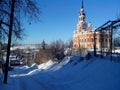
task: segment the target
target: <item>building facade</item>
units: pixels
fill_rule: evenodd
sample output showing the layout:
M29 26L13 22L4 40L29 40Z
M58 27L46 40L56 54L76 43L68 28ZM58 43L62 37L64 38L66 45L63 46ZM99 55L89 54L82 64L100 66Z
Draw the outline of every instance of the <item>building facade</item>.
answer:
M79 19L77 26L77 28L75 32L73 34L73 47L76 48L80 48L93 49L94 47L94 31L92 29L92 24L90 23L86 23L86 15L84 10L83 1L83 0L82 1L82 6L80 10ZM95 36L96 48L99 49L102 47L103 48L104 48L108 49L109 47L110 37L109 39L110 35L108 32L104 32L100 33L101 32L96 32Z

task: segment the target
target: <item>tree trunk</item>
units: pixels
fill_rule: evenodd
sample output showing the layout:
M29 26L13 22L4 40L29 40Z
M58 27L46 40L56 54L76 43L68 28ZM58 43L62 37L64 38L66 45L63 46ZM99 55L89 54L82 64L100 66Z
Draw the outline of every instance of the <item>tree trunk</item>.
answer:
M9 33L8 37L8 41L7 52L6 63L5 67L4 80L4 84L7 84L8 70L9 61L10 51L11 42L12 34L13 21L14 15L14 10L15 4L15 0L12 0L11 7L10 21Z

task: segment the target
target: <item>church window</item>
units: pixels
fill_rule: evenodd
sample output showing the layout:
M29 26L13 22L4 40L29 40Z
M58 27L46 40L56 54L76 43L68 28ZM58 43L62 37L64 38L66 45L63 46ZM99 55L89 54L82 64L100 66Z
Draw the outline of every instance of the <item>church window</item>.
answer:
M94 39L92 37L92 42L94 42Z
M107 38L106 41L107 43Z
M89 39L88 37L88 41L89 43Z

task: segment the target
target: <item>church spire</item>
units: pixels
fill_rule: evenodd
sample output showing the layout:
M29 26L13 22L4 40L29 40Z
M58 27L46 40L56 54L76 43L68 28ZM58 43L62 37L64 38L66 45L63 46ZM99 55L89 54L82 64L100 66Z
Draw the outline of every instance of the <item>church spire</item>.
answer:
M82 1L82 6L80 11L80 15L84 15L85 16L84 8L84 4L83 0Z
M83 0L82 1L82 8L84 8L83 4L84 6L83 1Z
M80 21L84 21L85 23L85 18L86 14L85 16L84 5L83 0L82 1L82 6L80 12L80 16L79 17Z

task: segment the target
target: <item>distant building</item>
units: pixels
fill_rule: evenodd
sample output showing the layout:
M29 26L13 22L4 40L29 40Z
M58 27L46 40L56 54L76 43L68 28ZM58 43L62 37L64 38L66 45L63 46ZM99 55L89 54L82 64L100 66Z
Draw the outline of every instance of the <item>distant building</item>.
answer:
M23 49L40 49L41 48L41 44L19 44L10 48L12 49L10 50Z
M94 32L92 30L92 24L90 23L86 23L86 15L84 10L83 1L83 0L82 1L82 6L80 10L79 19L77 26L77 28L73 35L73 47L76 48L81 47L79 48L93 49L94 47ZM96 40L96 48L99 49L100 49L101 45L101 41L102 42L102 46L103 48L107 48L107 49L111 46L109 44L110 40L110 36L108 32L104 32L102 35L102 41L101 38L101 33L100 32L96 32L96 38L95 36Z

